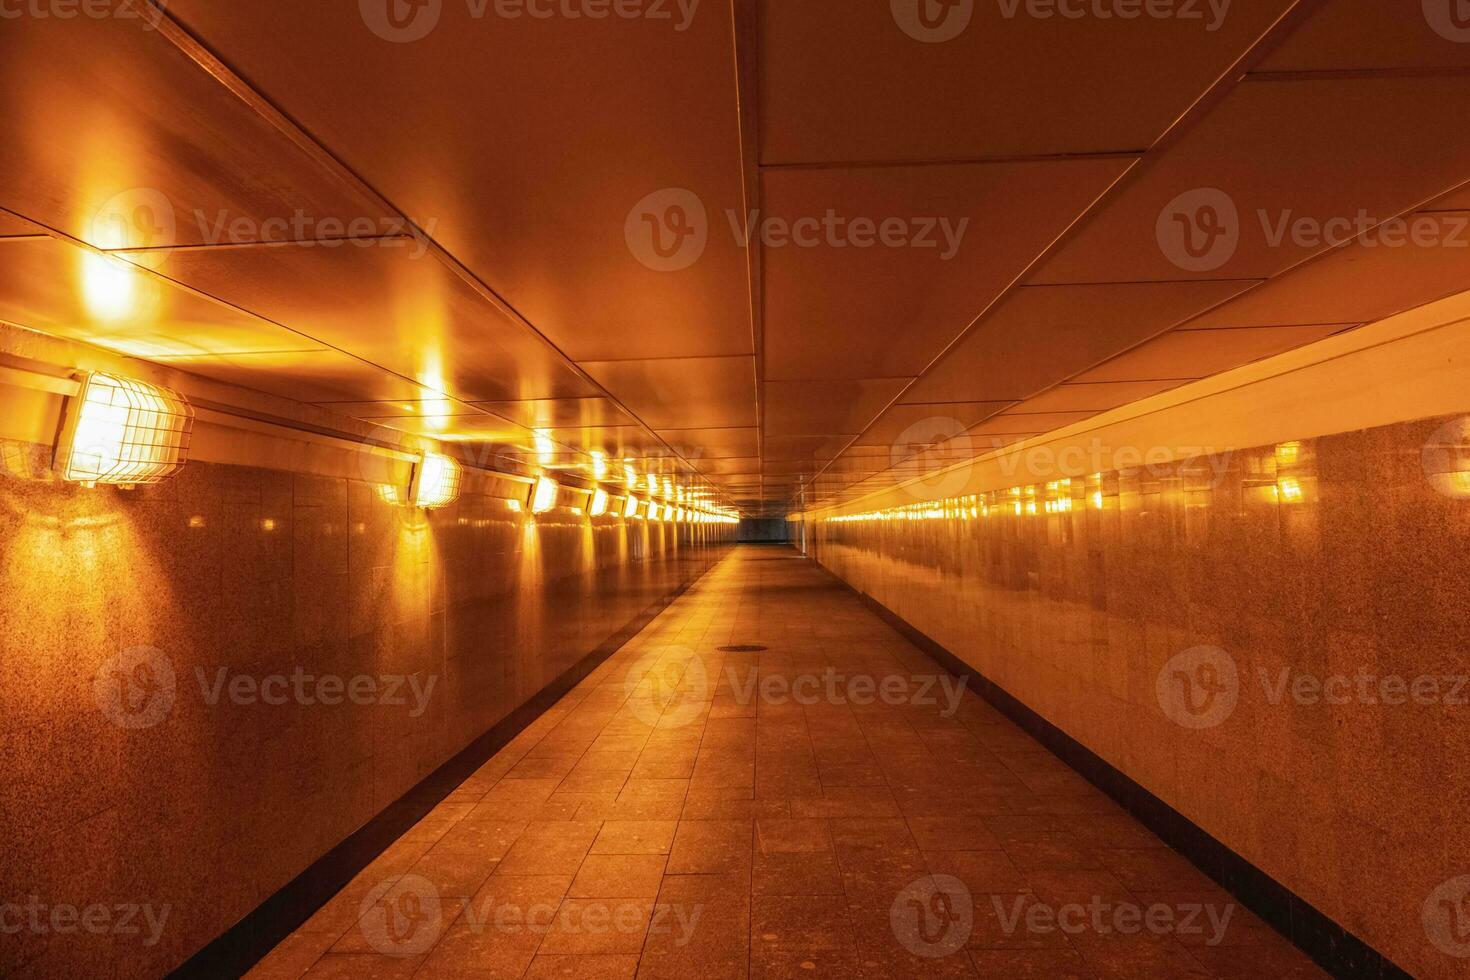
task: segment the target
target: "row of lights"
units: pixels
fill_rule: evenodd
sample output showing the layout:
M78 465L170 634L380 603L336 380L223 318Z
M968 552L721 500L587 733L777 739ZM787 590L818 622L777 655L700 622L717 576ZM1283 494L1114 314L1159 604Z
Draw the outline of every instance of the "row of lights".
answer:
M835 523L852 523L874 521L968 519L989 517L997 513L1009 513L1016 516L1073 512L1077 504L1072 494L1073 479L1068 478L1036 486L1018 486L1004 490L904 505L871 512L831 517L829 521ZM1092 509L1103 510L1104 498L1100 489L1095 489L1086 497ZM1101 474L1094 474L1088 481L1095 486L1101 483Z
M1079 501L1072 493L1073 479L1067 478L1037 486L1019 486L999 491L904 505L875 511L826 518L830 523L856 523L899 520L935 520L987 518L997 513L1016 515L1061 514L1073 512ZM1301 481L1292 477L1280 477L1266 487L1274 500L1292 504L1301 503L1305 498ZM1102 473L1087 477L1089 489L1085 496L1088 507L1095 510L1104 510L1104 495L1101 489ZM1278 463L1282 463L1284 450L1290 451L1290 462L1294 462L1299 444L1291 443L1276 448Z
M63 479L89 487L112 485L127 487L158 484L178 472L186 462L195 414L185 397L165 387L103 373L83 374L78 392L67 408L56 447L56 467ZM588 512L592 517L607 514L615 499L620 500L621 516L663 522L738 524L733 512L710 510L695 504L692 491L686 504L685 491L666 479L660 487L656 476L647 479L650 494L659 490L678 503L659 503L651 498L641 501L631 493L616 499L600 486L591 490ZM388 493L387 499L405 499L413 506L426 509L444 508L459 498L464 472L461 462L442 454L427 451L415 465L406 499ZM555 480L543 475L534 482L527 501L533 513L546 513L556 506L561 488Z

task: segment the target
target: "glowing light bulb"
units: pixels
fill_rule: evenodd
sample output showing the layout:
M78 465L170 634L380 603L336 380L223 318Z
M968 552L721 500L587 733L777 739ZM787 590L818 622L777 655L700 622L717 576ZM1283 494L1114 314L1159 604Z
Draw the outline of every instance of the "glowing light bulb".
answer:
M531 509L533 513L544 513L553 509L556 505L559 487L556 481L542 475L536 482L532 497Z
M454 502L459 495L463 469L458 462L450 457L435 453L426 453L415 470L410 496L416 506L427 509L441 508Z
M181 396L166 388L105 374L95 373L84 376L77 396L71 401L57 450L57 464L63 479L85 485L107 484L127 486L158 483L177 472L185 462L195 412Z

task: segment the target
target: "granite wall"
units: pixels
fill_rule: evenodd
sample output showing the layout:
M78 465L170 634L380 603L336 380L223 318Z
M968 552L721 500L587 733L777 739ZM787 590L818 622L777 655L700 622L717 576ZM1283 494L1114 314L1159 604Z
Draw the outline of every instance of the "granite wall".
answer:
M824 566L916 627L1311 904L1413 973L1426 977L1464 977L1470 949L1470 696L1470 418L1454 416L1407 422L1165 464L928 503L878 519L815 522L808 527L815 555Z
M504 498L526 488L477 473L456 505L429 513L397 506L369 482L192 461L178 477L156 488L87 490L53 481L38 447L9 443L0 466L0 767L6 774L0 814L5 840L0 875L0 976L152 977L176 966L507 714L720 556L733 528L594 519L567 508L532 517Z

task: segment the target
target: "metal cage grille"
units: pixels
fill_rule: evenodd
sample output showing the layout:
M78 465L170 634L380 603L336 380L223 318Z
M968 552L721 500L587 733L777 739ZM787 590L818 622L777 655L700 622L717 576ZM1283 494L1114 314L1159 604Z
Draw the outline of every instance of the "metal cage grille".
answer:
M126 486L156 484L175 474L185 463L194 420L194 410L181 396L167 388L96 372L85 376L74 404L69 446L65 447L64 479L86 485L106 484Z
M459 462L450 457L434 453L427 453L420 464L416 476L415 505L424 508L437 508L446 506L457 499L461 490L462 468Z

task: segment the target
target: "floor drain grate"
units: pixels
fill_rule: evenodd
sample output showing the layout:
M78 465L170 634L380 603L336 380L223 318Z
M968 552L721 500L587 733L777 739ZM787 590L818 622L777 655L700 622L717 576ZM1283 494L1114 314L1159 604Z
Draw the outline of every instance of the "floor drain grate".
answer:
M717 649L721 652L738 653L749 653L767 651L767 646L752 644L725 645Z

